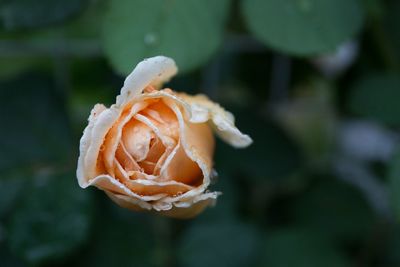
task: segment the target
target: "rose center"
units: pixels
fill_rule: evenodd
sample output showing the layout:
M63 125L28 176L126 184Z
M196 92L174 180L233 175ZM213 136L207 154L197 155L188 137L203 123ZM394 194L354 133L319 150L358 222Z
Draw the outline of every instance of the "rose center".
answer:
M176 116L170 108L160 99L151 100L148 106L133 117L123 128L120 147L123 151L122 156L119 160L123 168L129 173L133 173L139 171L148 175L159 175L164 162L167 160L168 156L173 150L179 142L179 129Z

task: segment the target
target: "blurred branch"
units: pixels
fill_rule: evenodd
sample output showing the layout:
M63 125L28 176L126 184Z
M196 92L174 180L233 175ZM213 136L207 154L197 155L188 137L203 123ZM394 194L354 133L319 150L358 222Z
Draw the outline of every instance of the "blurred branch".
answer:
M72 39L66 40L62 39L62 40L25 41L11 40L0 40L0 57L7 58L26 56L48 56L61 55L65 56L88 57L97 57L102 56L102 50L100 44L98 40L70 40Z

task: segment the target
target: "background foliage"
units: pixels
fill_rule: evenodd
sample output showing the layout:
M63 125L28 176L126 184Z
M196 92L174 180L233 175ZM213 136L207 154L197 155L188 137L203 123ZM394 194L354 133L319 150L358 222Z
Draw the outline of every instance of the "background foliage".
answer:
M146 0L0 0L0 7L0 247L0 266L233 266L306 267L331 266L400 266L400 153L399 146L400 104L400 1L394 0ZM126 74L143 58L160 54L175 58L181 73L168 85L178 91L206 94L234 112L240 129L254 137L254 145L245 150L236 150L218 141L215 162L220 178L213 188L224 192L215 208L210 208L193 220L182 221L135 213L117 207L98 189L79 189L75 176L79 140L90 110L95 103L113 104Z

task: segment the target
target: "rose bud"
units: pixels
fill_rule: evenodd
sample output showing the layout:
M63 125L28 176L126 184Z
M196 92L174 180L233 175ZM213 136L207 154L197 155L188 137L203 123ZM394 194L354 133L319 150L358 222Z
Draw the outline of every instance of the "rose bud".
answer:
M243 134L235 127L233 115L203 95L192 96L167 89L158 90L163 82L167 81L177 73L177 67L172 59L162 56L158 56L141 61L126 79L115 104L108 108L101 104L96 104L90 114L87 126L80 141L80 155L78 160L77 175L79 185L83 188L93 185L102 190L120 206L138 211L151 210L170 217L187 218L195 216L207 206L213 204L220 193L206 191L213 177L213 155L215 142L212 131L228 143L237 148L249 146L253 140L247 135Z

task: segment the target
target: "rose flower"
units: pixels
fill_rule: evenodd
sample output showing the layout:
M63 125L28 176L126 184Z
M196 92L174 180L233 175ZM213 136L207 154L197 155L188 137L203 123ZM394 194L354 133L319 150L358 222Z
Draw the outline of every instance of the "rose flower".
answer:
M120 206L139 211L144 210L152 210L171 217L182 218L192 217L199 213L207 206L214 203L219 193L206 191L214 174L213 167L214 138L212 131L234 147L247 147L252 141L250 137L241 133L235 126L233 115L203 95L191 96L168 89L157 90L164 83L177 73L177 67L172 59L162 56L158 56L141 61L126 79L115 104L108 108L101 104L96 104L90 114L87 126L80 141L80 155L78 160L77 175L79 185L83 188L93 185L106 192L108 196Z

